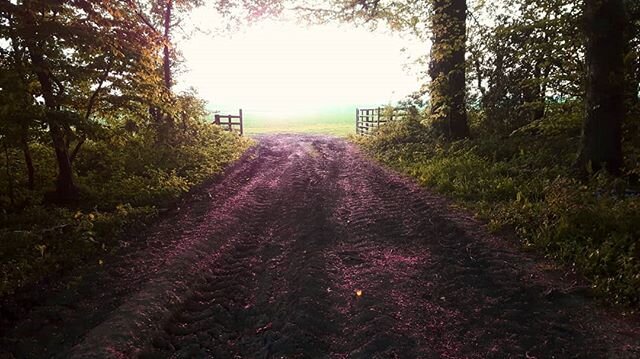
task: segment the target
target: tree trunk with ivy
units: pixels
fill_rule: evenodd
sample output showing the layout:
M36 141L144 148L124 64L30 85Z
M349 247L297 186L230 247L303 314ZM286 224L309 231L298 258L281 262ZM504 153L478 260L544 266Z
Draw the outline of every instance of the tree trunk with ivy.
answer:
M430 91L431 103L431 111L430 118L432 125L441 135L450 140L455 140L469 137L469 130L465 102L465 63L467 6L465 0L433 0L433 11L431 15L431 28L433 35L429 73L432 80Z
M585 104L585 115L581 148L577 162L582 172L594 171L605 168L612 174L619 174L623 165L623 160L621 144L622 134L622 124L625 113L624 97L625 93L625 70L624 63L626 18L623 0L585 0L586 70L587 82Z

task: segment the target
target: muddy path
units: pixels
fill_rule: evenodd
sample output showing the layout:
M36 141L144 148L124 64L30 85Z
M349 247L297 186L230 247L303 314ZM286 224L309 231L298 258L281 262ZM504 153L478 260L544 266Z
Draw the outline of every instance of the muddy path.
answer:
M370 161L344 140L321 136L275 135L260 138L259 144L215 182L198 192L178 211L123 243L120 253L103 264L69 277L66 285L43 294L27 308L2 308L0 358L513 358L640 358L640 333L637 318L624 318L596 306L585 290L541 260L512 248L507 241L488 234L478 222L443 199L419 188L409 180Z

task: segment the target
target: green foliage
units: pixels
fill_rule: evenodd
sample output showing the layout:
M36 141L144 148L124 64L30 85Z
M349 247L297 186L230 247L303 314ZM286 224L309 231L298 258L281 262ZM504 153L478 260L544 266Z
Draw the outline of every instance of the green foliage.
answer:
M20 287L102 258L120 247L121 232L144 224L154 217L158 210L168 206L184 193L222 170L224 165L238 158L251 143L248 139L226 132L196 116L201 112L187 106L182 113L181 131L174 133L174 145L157 144L153 126L132 126L129 121L114 121L105 131L102 140L88 140L76 160L75 177L81 189L82 197L79 207L71 209L41 206L43 196L52 188L51 178L55 176L56 170L52 148L38 143L30 143L37 176L35 190L27 190L24 159L19 151L12 149L9 163L13 176L16 205L12 206L4 189L0 195L0 256L3 260L1 265L0 294L10 293ZM10 178L0 172L0 187L5 189ZM0 158L0 168L7 168L6 160Z
M595 287L602 292L609 295L608 299L614 302L630 302L637 305L640 298L640 263L638 243L640 236L640 198L636 195L626 195L623 191L627 184L620 180L612 179L601 173L585 185L572 179L558 177L544 188L545 206L538 210L539 214L544 220L537 224L540 228L531 234L531 242L545 249L555 257L575 265L590 276Z
M546 103L578 99L583 96L584 86L584 49L580 29L581 7L568 0L545 0L541 1L511 0L497 3L478 1L472 8L472 19L469 31L468 88L471 92L470 101L474 106L483 110L483 130L493 135L505 135L545 116Z
M507 137L483 136L477 139L447 143L433 137L414 120L400 121L381 128L374 136L356 139L359 143L378 159L416 178L423 184L455 199L485 218L492 229L509 228L517 233L525 246L537 248L550 256L577 268L591 280L595 289L609 302L636 305L640 303L640 195L628 180L613 178L604 173L598 173L586 182L574 179L572 166L578 142L580 121L570 105L555 105L550 115ZM639 154L637 148L627 158L631 172L638 169L638 162L632 162L630 158Z
M102 258L118 248L120 234L126 229L145 222L154 217L157 211L152 207L132 207L128 205L121 205L108 212L102 212L95 210L85 212L59 208L48 208L40 206L30 207L19 213L0 215L0 257L4 259L0 265L0 294L12 293L16 288L33 283L43 278L58 274L85 264L90 260L102 261Z
M1 295L61 271L75 267L117 248L118 235L127 228L145 222L157 212L237 158L251 142L226 132L208 122L204 102L193 93L173 93L162 77L173 67L163 67L162 50L171 47L170 56L178 57L171 43L170 27L190 10L203 3L197 0L147 1L136 2L32 0L0 3L0 145L3 151L0 161L0 256L2 260ZM68 208L41 205L64 202Z
M142 206L152 204L165 205L175 199L193 186L201 182L212 174L219 172L225 164L234 160L248 146L248 140L226 132L214 125L203 123L197 123L190 126L195 127L191 137L178 144L170 146L157 145L153 137L145 137L137 135L129 135L120 128L119 135L107 140L98 142L90 141L79 155L76 165L76 169L79 175L77 179L86 201L98 203L102 206L111 207L119 203L130 203L137 206Z
M26 187L26 168L23 155L17 147L8 149L8 164L5 155L0 160L0 167L9 171L0 173L0 188L8 188L12 183L14 202L10 201L8 191L0 191L0 256L3 260L1 265L0 294L9 293L20 287L99 259L118 248L120 235L124 230L143 224L155 216L158 207L165 207L196 185L223 169L224 165L236 159L249 145L250 141L227 132L203 120L202 104L193 107L193 100L188 100L189 106L178 103L174 109L181 129L172 135L172 144L157 144L155 127L135 118L132 114L111 120L106 119L101 139L87 140L76 160L75 177L81 188L83 197L78 208L70 209L41 206L44 195L52 189L51 179L56 173L53 150L45 143L29 141L35 172L35 187L32 191Z

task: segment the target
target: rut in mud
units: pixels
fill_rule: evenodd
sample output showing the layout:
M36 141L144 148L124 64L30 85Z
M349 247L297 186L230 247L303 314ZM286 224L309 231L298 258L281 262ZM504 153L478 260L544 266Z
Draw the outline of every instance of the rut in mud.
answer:
M42 295L24 311L15 307L15 317L3 319L0 352L11 358L75 357L116 358L439 358L572 357L631 358L640 356L637 321L617 318L595 307L584 291L570 290L568 281L553 271L541 271L541 262L504 245L504 241L487 234L478 222L402 177L364 158L353 146L334 137L279 135L262 137L258 145L221 178L199 192L183 208L125 243L119 255L71 280L70 285Z

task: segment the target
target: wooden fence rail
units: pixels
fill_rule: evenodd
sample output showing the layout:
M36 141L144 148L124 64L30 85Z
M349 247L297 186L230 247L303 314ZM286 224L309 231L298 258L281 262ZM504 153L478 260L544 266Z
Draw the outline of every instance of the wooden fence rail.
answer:
M224 129L231 132L237 131L242 137L243 133L243 113L242 109L239 109L239 115L224 115L216 114L215 117L214 123L220 126Z
M409 113L408 109L404 108L390 108L379 107L375 108L356 109L356 133L362 135L367 135L372 133L376 129L385 123L403 118L405 118Z

